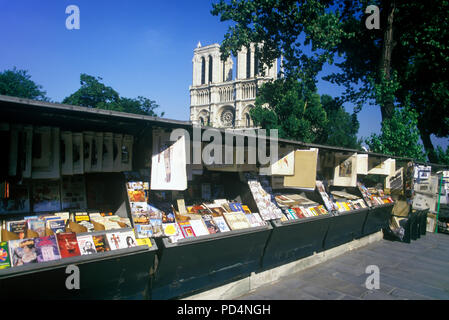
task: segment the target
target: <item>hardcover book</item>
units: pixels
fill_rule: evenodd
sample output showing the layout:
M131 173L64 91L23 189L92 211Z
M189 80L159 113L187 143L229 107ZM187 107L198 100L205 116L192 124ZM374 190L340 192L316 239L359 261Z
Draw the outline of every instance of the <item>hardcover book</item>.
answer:
M9 250L10 256L11 266L18 266L33 263L37 263L37 256L34 239L21 239L19 240L13 240L9 241Z
M75 233L67 232L65 233L59 233L56 235L60 252L62 258L74 257L75 256L80 256L81 254Z
M8 242L4 241L6 242L0 242L0 270L3 269L9 268L11 265L10 259L9 252Z
M104 235L93 235L92 238L97 252L105 252L110 251L110 248L106 240L106 236Z
M50 236L42 237L35 239L35 245L37 254L37 258L38 262L43 262L56 260L61 259L61 257L58 246L55 234Z
M94 254L97 253L94 242L93 237L90 235L77 235L78 246L79 246L81 254L84 255Z

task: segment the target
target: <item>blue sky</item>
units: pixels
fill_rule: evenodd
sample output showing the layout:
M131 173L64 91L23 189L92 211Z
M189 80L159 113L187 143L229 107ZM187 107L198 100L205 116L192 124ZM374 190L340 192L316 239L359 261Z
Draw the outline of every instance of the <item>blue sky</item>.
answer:
M42 85L51 99L55 101L61 101L79 88L79 74L83 73L103 77L103 82L118 91L121 96L130 97L144 96L157 101L166 118L189 120L189 86L192 81L192 65L193 51L199 40L204 45L221 42L228 26L210 13L212 2L207 0L175 1L134 1L74 0L68 1L0 0L0 71L14 67L28 70L35 82ZM360 127L359 137L365 137L380 130L380 111L378 107L366 106L359 114ZM66 30L65 21L68 16L65 12L67 5L77 5L80 10L80 30ZM318 84L318 93L337 96L342 92L341 88L321 80ZM448 139L433 139L436 144L448 146ZM352 113L352 106L347 104L346 109ZM329 73L332 68L325 68L324 73Z

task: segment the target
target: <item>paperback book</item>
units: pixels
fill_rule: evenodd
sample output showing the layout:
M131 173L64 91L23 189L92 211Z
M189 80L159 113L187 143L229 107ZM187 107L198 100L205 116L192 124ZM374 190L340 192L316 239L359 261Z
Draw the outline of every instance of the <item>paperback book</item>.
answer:
M196 236L192 227L190 223L191 222L180 222L178 223L181 230L182 234L184 238L194 237Z
M63 233L59 233L56 235L60 252L62 258L74 257L75 256L80 256L81 254L78 244L76 234L71 232L67 232Z
M92 237L95 248L97 252L105 252L110 251L110 248L108 242L107 244L106 236L104 235L93 235Z
M93 254L97 253L94 242L93 237L90 235L77 235L77 237L78 245L80 249L81 255L86 255Z
M41 237L35 239L35 245L37 254L37 258L38 262L52 261L61 259L61 257L55 234L50 236Z
M13 240L9 241L9 247L11 266L18 266L33 263L38 263L34 239L21 239L19 240Z
M0 242L0 270L9 268L11 265L10 259L9 252L8 242L4 241L5 242Z
M223 216L219 216L217 217L213 217L213 220L216 224L220 231L221 232L226 232L231 231L225 220Z

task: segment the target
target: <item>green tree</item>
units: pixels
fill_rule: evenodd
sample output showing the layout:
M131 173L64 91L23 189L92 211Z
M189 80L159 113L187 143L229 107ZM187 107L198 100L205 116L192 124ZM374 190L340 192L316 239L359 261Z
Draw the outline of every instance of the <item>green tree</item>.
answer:
M349 148L354 149L361 149L360 141L357 139L357 135L359 128L359 122L357 118L357 114L355 113L350 114L346 112L340 100L335 99L328 95L321 95L321 103L327 115L328 121L326 128L327 136L324 144Z
M0 94L5 95L36 100L48 101L49 100L46 96L46 92L42 90L42 86L37 84L31 80L31 76L27 70L19 70L15 67L11 70L6 70L0 73Z
M408 105L417 112L419 132L430 161L438 162L431 140L431 134L441 137L447 137L449 133L449 83L447 79L449 68L449 18L447 14L449 10L449 2L445 0L436 0L431 3L425 2L384 0L380 1L341 1L341 20L345 34L349 34L353 36L344 38L338 44L338 53L346 58L338 65L342 71L325 78L333 82L346 87L345 101L350 101L360 106L367 102L376 102L381 108L383 120L391 118L394 105L404 107ZM366 16L361 14L368 4L376 4L381 10L381 30L367 30L364 25ZM380 101L374 96L379 89L394 95L387 95ZM398 89L392 91L391 84L397 81Z
M261 64L271 65L274 59L283 56L283 69L287 78L300 79L309 90L314 91L316 87L316 76L326 62L332 63L334 50L345 35L340 22L338 12L329 11L329 7L334 1L320 1L316 0L306 1L252 0L221 0L213 5L212 14L220 17L220 21L229 21L233 22L225 36L221 46L222 58L226 59L232 52L235 56L242 47L247 47L252 43L263 44L258 53Z
M277 129L280 138L299 140L305 142L323 143L326 138L326 127L328 122L325 111L321 104L319 95L306 89L304 85L300 82L282 78L265 84L261 88L256 99L255 107L249 112L256 126L260 126L265 129Z
M120 97L119 93L112 88L100 82L101 77L95 77L85 74L80 74L80 81L81 87L75 92L64 99L62 103L87 107L118 111L153 116L158 116L155 110L160 106L156 102L145 97L131 98ZM163 112L160 114L161 118L164 114Z
M284 66L287 77L299 78L312 90L316 82L316 77L325 62L332 63L336 53L342 58L342 62L336 64L342 71L324 78L346 88L343 98L345 102L352 102L358 110L366 103L380 106L383 121L392 118L395 106L405 108L407 104L417 112L419 132L430 161L436 162L437 158L430 138L432 134L441 137L447 137L449 133L449 82L447 78L449 66L449 14L449 2L445 0L436 0L431 3L426 2L383 0L329 1L223 0L213 5L212 14L220 17L221 21L229 21L233 22L225 35L221 48L223 58L231 52L235 55L242 46L248 46L249 42L263 43L263 49L259 54L262 62L268 64L273 59L282 55L285 57ZM372 4L380 7L380 29L368 30L365 25L365 9ZM378 91L386 92L382 99L375 99ZM313 54L305 54L309 44Z
M394 108L392 119L387 119L382 123L381 134L372 134L365 142L369 147L370 151L385 154L408 157L421 161L425 161L426 156L423 150L423 146L419 142L420 136L417 127L417 113L413 109L405 108Z

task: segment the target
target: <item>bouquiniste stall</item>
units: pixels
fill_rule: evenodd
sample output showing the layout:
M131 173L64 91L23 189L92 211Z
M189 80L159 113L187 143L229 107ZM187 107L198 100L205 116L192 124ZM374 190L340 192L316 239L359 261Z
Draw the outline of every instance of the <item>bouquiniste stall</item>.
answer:
M410 160L335 147L314 145L293 141L266 139L266 147L278 142L278 154L270 164L249 163L251 133L232 131L231 138L242 139L245 156L242 164L217 162L220 153L211 153L204 138L207 127L197 128L186 122L0 96L0 132L2 144L8 155L2 158L0 182L1 202L0 293L6 297L21 297L22 288L42 288L41 298L134 299L168 299L184 297L237 280L258 272L300 259L390 227L393 206L406 194L407 186L403 173ZM196 145L201 154L208 154L209 160L193 161ZM214 129L213 135L224 138L229 131ZM203 141L194 141L195 129L200 131ZM230 146L233 154L237 154L236 147ZM226 142L218 145L225 150Z

